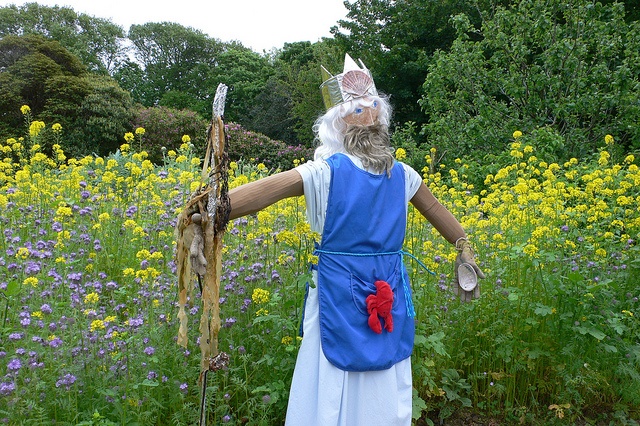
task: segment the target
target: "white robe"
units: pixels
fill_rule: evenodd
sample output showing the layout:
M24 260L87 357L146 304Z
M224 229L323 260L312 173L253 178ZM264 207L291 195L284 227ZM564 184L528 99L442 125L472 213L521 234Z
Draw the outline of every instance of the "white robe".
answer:
M304 334L293 376L286 418L286 426L402 426L411 424L412 406L412 386L411 357L399 362L386 370L365 372L349 372L341 370L331 364L324 355L321 347L317 288L310 288L306 302L303 328ZM303 179L308 219L312 230L322 234L330 185L330 169L326 161L318 160L305 163L297 168ZM422 183L421 175L405 164L405 197L407 205ZM363 168L361 162L356 157L348 156L358 167ZM314 282L318 281L314 271Z

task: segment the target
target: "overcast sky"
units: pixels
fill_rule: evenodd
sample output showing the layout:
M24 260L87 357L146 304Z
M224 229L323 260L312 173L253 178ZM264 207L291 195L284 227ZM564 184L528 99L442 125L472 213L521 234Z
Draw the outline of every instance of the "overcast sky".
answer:
M173 22L199 30L224 42L235 40L259 53L283 46L285 42L308 41L315 42L324 37L330 37L330 27L346 17L347 12L342 0L177 0L173 1L161 0L38 0L37 3L48 6L68 6L76 12L110 20L128 31L131 24L144 24L150 22ZM0 0L0 6L15 5L20 6L34 0Z

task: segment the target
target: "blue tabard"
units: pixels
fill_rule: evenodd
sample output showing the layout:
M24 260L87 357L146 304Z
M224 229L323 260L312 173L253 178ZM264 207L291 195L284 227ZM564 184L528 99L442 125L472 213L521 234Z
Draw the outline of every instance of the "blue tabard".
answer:
M327 209L321 243L316 252L318 259L317 272L321 343L324 354L333 365L345 371L362 371L383 370L410 356L413 348L415 327L414 320L408 311L411 295L407 273L402 258L402 249L406 226L405 174L402 165L396 162L389 178L386 173L379 175L373 174L359 168L344 154L336 154L327 160L331 170L331 178ZM383 329L379 335L369 327L366 297L376 293L375 281L384 279L390 286L394 295L392 311L393 332Z

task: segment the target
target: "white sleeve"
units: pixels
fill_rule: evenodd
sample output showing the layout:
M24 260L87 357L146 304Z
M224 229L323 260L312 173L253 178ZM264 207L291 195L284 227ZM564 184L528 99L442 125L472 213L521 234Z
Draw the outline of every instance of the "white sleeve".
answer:
M401 163L403 165L405 172L405 195L406 201L408 204L418 190L420 186L423 182L421 175L411 167L407 164Z
M316 232L322 233L324 224L329 193L331 173L330 168L327 162L323 160L310 161L295 168L302 177L307 212L307 216L311 229Z

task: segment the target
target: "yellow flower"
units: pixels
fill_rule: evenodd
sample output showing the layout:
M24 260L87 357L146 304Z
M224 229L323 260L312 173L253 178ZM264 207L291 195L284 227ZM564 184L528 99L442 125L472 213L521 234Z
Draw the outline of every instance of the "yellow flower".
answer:
M145 129L143 127L139 127L135 129L135 134L138 135L144 135L145 133Z
M45 126L45 123L41 121L33 121L30 125L29 129L29 133L31 137L35 137L39 135L39 134Z
M43 313L40 311L35 311L31 313L31 316L36 318L41 319L43 318Z
M133 133L129 132L127 132L126 134L125 132L124 138L126 142L130 142L134 140L135 137L134 137ZM121 151L125 152L124 148L123 150L121 145Z
M514 139L517 139L521 137L522 136L522 132L518 130L514 131L512 136L513 136Z
M97 303L99 300L99 296L97 293L93 292L87 294L84 299L84 303L89 304Z
M523 248L523 252L529 256L533 256L538 252L538 248L534 245L532 244L528 244Z
M185 135L182 136L182 142L186 144L190 142L191 140L190 136L185 134Z
M610 157L610 156L609 152L605 151L601 151L600 154L600 156L598 160L598 164L601 166L605 166L608 164Z
M38 284L39 282L38 278L34 277L28 277L23 281L23 285L27 286L28 285L29 285L35 288Z
M614 139L612 135L607 134L604 139L607 146L612 145L614 143Z
M20 247L17 252L15 256L17 258L25 259L29 256L30 252L28 248L24 247Z
M95 331L99 329L104 329L106 328L105 324L103 320L95 319L97 320L92 321L91 325L90 326L90 331Z
M395 152L395 156L398 161L401 161L405 159L406 157L406 150L402 148L397 148Z
M21 113L24 115L28 114L31 110L29 106L27 105L22 105L20 109Z
M54 123L52 126L52 130L56 133L58 133L62 131L62 127L60 123Z
M254 303L259 304L263 304L269 302L270 298L270 292L267 290L260 288L255 288L253 291L252 295L252 299Z
M291 345L293 342L293 338L290 336L285 336L281 339L281 343L285 345Z

